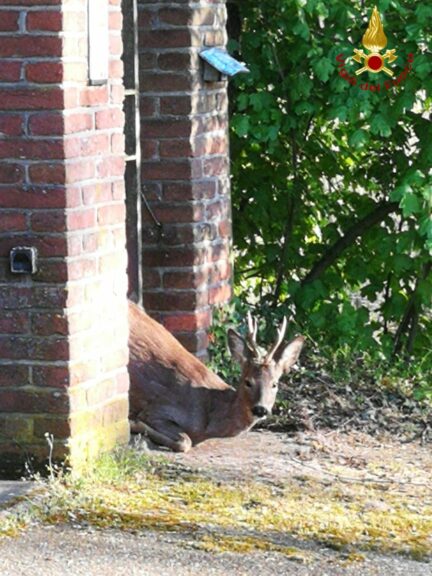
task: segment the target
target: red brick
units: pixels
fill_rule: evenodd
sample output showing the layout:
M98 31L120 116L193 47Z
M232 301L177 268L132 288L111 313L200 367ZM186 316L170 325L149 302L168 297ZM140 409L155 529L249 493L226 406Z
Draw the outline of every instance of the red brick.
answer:
M76 206L80 199L79 194L75 189L66 190L61 187L54 187L47 190L45 187L41 188L36 187L27 189L17 188L12 188L0 187L0 207L5 208L63 208L66 206Z
M153 270L147 269L143 276L143 288L152 288L154 289L162 287L161 274L158 270Z
M163 95L160 100L160 111L161 115L171 115L182 116L190 114L192 111L192 101L190 96L167 96Z
M29 234L24 234L20 235L11 235L0 237L0 257L8 257L10 250L15 246L24 245L31 245L36 247L39 251L42 258L62 256L66 255L66 241L63 235L45 235L37 236Z
M204 331L199 331L195 333L188 333L176 332L174 335L189 352L196 353L205 350L208 346L209 342L207 333Z
M140 48L189 48L191 45L191 33L187 30L177 30L151 30L139 35L139 44Z
M84 186L82 188L83 203L86 205L91 205L98 204L106 202L110 202L112 199L111 186L109 183L99 182L96 184L92 184Z
M95 252L97 249L99 244L98 239L99 234L92 232L91 233L83 234L82 237L82 252L84 253Z
M189 76L185 74L169 72L155 73L152 71L143 71L140 75L140 81L142 88L141 88L143 92L173 92L191 90L191 81Z
M105 86L87 87L80 91L80 106L92 106L106 104L108 103L108 88Z
M164 200L173 202L180 201L185 202L189 200L195 200L194 186L192 182L178 183L164 182L163 187L163 194Z
M64 117L65 133L68 134L79 132L87 131L93 128L93 113L86 113L81 112L69 114Z
M209 283L214 285L229 281L231 277L232 270L231 263L226 260L220 260L209 267Z
M120 35L113 35L111 34L109 38L109 53L111 57L117 55L117 56L121 56L123 51L123 46L122 39Z
M163 318L162 323L166 329L172 332L177 332L194 331L200 329L208 329L211 323L211 311L210 309L203 311L198 311L191 313L178 314Z
M155 140L144 140L141 145L141 152L143 160L159 160L159 141Z
M225 136L217 136L213 134L209 134L200 137L195 140L194 145L194 149L195 155L205 156L208 155L223 155L228 153L228 145L227 140Z
M36 57L34 56L58 57L62 57L62 39L56 36L41 36L17 35L15 36L2 36L2 41L0 45L0 58L15 57Z
M231 298L232 292L230 285L222 285L222 286L211 288L209 292L209 303L213 305L216 304L220 304L226 302Z
M122 14L119 10L118 12L110 12L109 17L109 29L112 30L122 30L123 20Z
M2 11L0 21L0 31L17 31L19 28L18 18L19 18L19 11Z
M61 159L65 156L63 143L61 139L37 141L28 139L28 140L13 138L15 139L1 140L0 143L0 158L15 158L35 160L38 159L42 160L57 159Z
M0 61L0 82L19 82L21 75L21 63L18 61Z
M66 339L38 339L19 336L0 336L0 358L11 360L68 360L68 343ZM4 408L3 404L0 400L0 405Z
M23 385L27 385L29 380L29 368L26 366L13 365L15 366L7 365L2 365L0 372L0 386L9 387L17 387Z
M63 314L57 313L40 313L32 315L32 333L39 336L64 335L68 335L68 323L67 319Z
M32 308L41 308L45 309L54 308L64 308L71 299L71 289L67 290L64 286L53 286L39 287L37 286L32 290L31 301Z
M162 24L166 24L185 27L191 24L193 16L195 11L187 6L183 7L175 8L164 8L159 10L158 14L159 20Z
M66 174L65 164L61 163L42 163L29 166L29 177L31 182L35 184L60 184L65 182Z
M0 232L7 232L22 231L27 228L27 219L26 215L21 212L6 212L2 211L0 215Z
M68 162L65 167L66 171L66 183L70 184L80 182L89 179L94 178L95 174L95 163L92 161L81 160L77 162Z
M187 70L191 65L191 56L189 53L169 52L160 54L158 58L158 64L161 70L170 71L176 71Z
M228 158L225 156L215 156L210 158L204 159L203 164L204 176L209 177L216 176L220 176L228 173Z
M230 207L229 203L228 198L223 198L222 200L218 200L208 205L206 209L206 215L208 220L221 219L225 219L229 215Z
M88 157L100 155L107 155L110 150L110 137L108 134L90 133L88 135L84 135L80 138L81 146L81 156Z
M191 311L202 306L206 306L208 301L207 294L206 292L198 292L194 290L189 290L187 291L171 292L168 297L165 292L154 292L144 291L144 305L146 309L158 311Z
M70 231L83 229L88 228L92 228L96 226L96 211L93 207L79 210L69 211L67 215L67 227Z
M117 108L111 108L99 111L97 111L95 116L96 120L96 129L122 128L124 123L124 114L121 109L116 107Z
M192 166L189 160L179 160L179 161L143 162L142 167L144 176L146 180L188 180L192 175Z
M204 264L207 258L207 250L203 249L195 249L194 247L162 249L146 248L144 245L143 254L143 262L145 267L173 267L196 266Z
M42 282L47 284L52 283L62 283L67 282L68 278L68 270L66 262L62 261L61 262L45 260L39 261L38 269L36 275L32 278L37 282Z
M3 412L18 412L31 414L38 413L67 414L69 410L68 395L44 391L38 392L19 390L4 390L0 392L0 403Z
M125 95L125 90L123 85L121 84L112 84L111 87L110 96L112 105L113 104L119 104L119 105L123 104Z
M192 123L190 119L160 120L161 119L153 120L147 119L141 123L142 132L146 138L166 138L189 137L192 129Z
M193 156L192 143L191 145L190 139L183 138L185 139L161 140L160 145L160 156L163 158L187 158Z
M176 289L189 289L193 288L198 289L205 287L208 282L208 272L203 269L196 271L190 271L186 270L182 271L168 271L163 274L163 285L165 289L169 290L173 288Z
M124 133L118 134L116 133L112 135L111 140L111 152L114 154L118 154L123 155L125 151L125 138L123 134Z
M70 378L68 366L33 366L33 385L38 386L59 388L68 387Z
M23 119L21 115L9 114L0 114L0 136L6 135L7 136L17 136L22 134Z
M160 222L167 223L177 223L198 222L202 220L204 215L204 207L200 205L189 204L175 205L171 205L153 206L153 211Z
M221 222L218 224L219 236L222 238L227 238L232 236L232 228L231 221L229 220L225 220Z
M123 157L111 156L112 157L107 157L100 161L97 167L97 174L99 178L106 178L110 177L117 176L123 177L125 168L125 161Z
M65 131L65 122L61 113L55 112L49 112L45 113L32 114L29 119L29 129L31 134L38 135L49 135L53 136L58 135L63 135Z
M94 277L98 271L97 262L95 259L88 258L86 259L82 259L71 262L68 265L68 277L69 281L80 280L84 278Z
M208 254L208 258L207 258L209 263L216 262L220 260L229 260L229 252L228 243L223 243L219 244L213 244L212 249Z
M52 434L56 440L69 438L71 431L71 426L69 420L65 418L60 418L36 417L34 420L34 436L37 438L45 439L45 434Z
M140 110L141 118L150 117L155 116L157 112L157 98L149 96L144 96L144 98L141 94L140 99Z
M106 226L106 225L122 223L125 221L126 214L124 202L118 204L114 204L98 208L97 220L99 226Z
M28 31L36 31L34 30L47 31L60 32L63 28L63 22L62 13L58 11L40 11L28 12L26 20L26 27Z
M10 312L6 311L2 311L0 318L0 333L5 334L24 334L29 331L30 325L28 314L26 312L16 311Z
M119 59L115 60L111 60L109 64L109 75L111 79L122 79L124 74L124 70L123 61Z
M41 0L7 0L7 5L14 6L21 6L25 7L30 6L40 6L41 4ZM46 5L60 5L65 1L63 0L43 0L43 4Z
M26 78L28 82L45 83L60 83L63 78L63 64L60 62L39 62L35 63L30 63L26 65Z
M23 181L24 177L24 171L23 167L18 164L4 162L0 162L0 184L13 184L18 183Z

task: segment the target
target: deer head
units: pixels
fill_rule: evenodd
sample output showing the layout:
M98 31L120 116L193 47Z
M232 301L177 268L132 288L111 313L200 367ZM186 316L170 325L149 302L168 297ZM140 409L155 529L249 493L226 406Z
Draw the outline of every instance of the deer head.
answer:
M228 342L231 355L241 364L242 370L239 395L255 419L261 419L271 414L277 393L279 380L283 373L288 373L299 357L304 341L304 336L298 336L287 345L283 345L283 339L285 335L287 324L286 317L278 329L275 343L267 350L260 347L256 341L258 326L256 320L248 313L248 332L245 339L233 329L228 329Z

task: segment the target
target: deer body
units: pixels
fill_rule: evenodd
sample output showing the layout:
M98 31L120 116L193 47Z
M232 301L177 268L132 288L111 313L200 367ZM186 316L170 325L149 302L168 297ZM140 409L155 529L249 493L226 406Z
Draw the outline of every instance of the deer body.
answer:
M130 382L130 412L131 428L133 432L146 432L153 441L176 451L186 451L193 446L209 438L234 436L252 427L264 414L256 414L256 405L269 414L275 400L276 389L263 390L256 386L254 393L242 384L237 390L227 384L184 348L163 326L152 319L134 303L129 304L130 335L129 340L130 359L129 364ZM269 365L267 379L274 378Z

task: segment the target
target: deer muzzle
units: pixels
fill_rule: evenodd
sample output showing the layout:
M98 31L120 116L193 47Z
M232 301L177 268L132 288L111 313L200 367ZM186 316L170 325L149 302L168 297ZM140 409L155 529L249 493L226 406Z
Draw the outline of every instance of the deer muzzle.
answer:
M265 407L261 405L256 405L258 406L254 406L252 410L252 414L257 417L262 418L268 415L269 414L269 410Z

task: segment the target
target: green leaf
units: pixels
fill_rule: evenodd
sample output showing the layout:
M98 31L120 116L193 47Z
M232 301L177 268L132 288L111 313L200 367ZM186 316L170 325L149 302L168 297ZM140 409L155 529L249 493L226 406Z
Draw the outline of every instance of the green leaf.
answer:
M363 129L359 129L349 136L349 146L355 148L361 148L366 144L367 144L369 140L369 136L367 132Z
M245 116L237 116L237 117L233 119L232 124L233 128L239 137L242 137L248 134L250 121L248 116L243 115Z
M389 137L391 134L391 129L387 119L383 115L378 113L372 118L371 125L371 131L373 134L377 134L384 137Z
M406 193L402 198L400 205L402 209L404 217L406 217L419 212L420 210L420 203L416 195L412 193Z
M322 58L315 64L313 68L318 78L323 82L327 82L330 76L335 70L335 63L327 58Z

